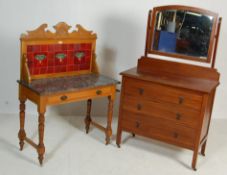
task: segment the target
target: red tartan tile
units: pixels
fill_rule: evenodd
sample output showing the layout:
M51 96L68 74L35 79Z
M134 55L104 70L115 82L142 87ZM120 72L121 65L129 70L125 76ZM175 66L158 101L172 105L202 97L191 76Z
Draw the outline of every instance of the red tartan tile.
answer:
M33 57L34 58L32 51L31 53L27 53L27 59L31 61L33 61Z
M90 43L85 43L87 44L82 44L82 49L85 50L91 50L92 46L92 44Z
M87 44L86 48L89 50L93 49L92 48L92 44L90 43L88 44Z
M54 53L52 52L48 52L47 57L48 60L54 60Z
M74 45L72 44L68 44L67 46L67 50L72 51L74 49Z
M34 61L34 67L38 67L36 68L41 67L46 67L47 65L47 61Z
M71 66L67 66L67 72L70 71L68 72L73 71L74 71L74 67L76 66L73 65L69 65Z
M90 61L87 61L84 63L90 65Z
M68 65L74 65L74 58L69 58L67 64Z
M74 64L81 64L81 62L78 58L74 58Z
M67 51L67 44L62 44L62 49L63 51Z
M55 51L63 51L62 46L62 44L55 44L54 47Z
M34 68L33 71L33 75L37 75L40 74L40 69L38 68Z
M42 54L47 55L47 53L34 53L34 59L35 66L40 67L47 66L47 57L45 58L41 61L37 60L35 57L37 55Z
M91 60L90 56L86 56L85 58L85 62L90 62L90 58Z
M44 59L41 64L43 68L44 67L47 67L48 64L47 59Z
M58 59L56 57L55 61L55 65L59 66L62 65L66 65L67 63L67 58L63 59L64 60Z
M55 55L55 64L58 65L66 65L67 64L67 52L56 52ZM66 57L64 59L60 59L56 58L57 53L58 54L62 54L62 53L66 55Z
M54 66L55 65L55 61L51 59L52 60L48 60L48 68L50 66Z
M81 60L81 64L85 64L86 62L86 60L84 56Z
M48 45L48 50L49 52L53 52L54 50L54 45Z
M27 61L28 67L29 68L31 68L35 67L34 61L29 60Z
M54 67L48 67L47 69L47 73L54 73Z
M91 57L91 51L90 50L86 50L85 53L85 55Z
M44 67L40 68L40 74L44 74L47 73L47 67Z
M41 51L47 52L48 50L48 45L41 45Z
M88 64L81 64L80 66L80 70L89 70L90 69L90 65Z
M79 69L79 65L75 65L74 67L74 71L78 71Z
M74 50L80 50L81 48L81 44L75 44L74 46Z
M34 45L33 48L33 52L40 52L40 45Z
M66 72L66 66L61 66L61 72Z
M82 50L86 50L86 44L81 44L81 48Z
M55 66L55 71L53 72L57 73L61 72L61 66Z
M71 59L72 58L74 58L74 52L72 51L68 51L67 53L67 57Z
M34 67L38 68L42 66L42 62L35 59L34 60Z
M27 52L32 52L33 50L33 46L29 45L27 47Z

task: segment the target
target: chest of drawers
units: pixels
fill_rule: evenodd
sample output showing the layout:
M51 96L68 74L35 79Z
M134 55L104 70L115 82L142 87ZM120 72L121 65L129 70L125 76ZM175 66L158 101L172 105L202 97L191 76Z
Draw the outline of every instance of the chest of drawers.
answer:
M167 66L179 67L181 63L175 63L166 61L152 60L147 58L143 58L138 62L139 67L131 69L122 73L122 87L117 138L117 144L120 148L122 130L124 131L158 140L184 148L189 149L194 151L194 154L191 168L196 169L196 161L200 147L202 155L205 155L205 150L209 127L215 89L218 84L218 80L219 74L214 71L205 74L212 74L214 78L192 78L194 73L190 71L183 76L173 74L177 69L167 74L160 67L160 72L152 72L158 64L165 64L164 68ZM140 68L147 61L152 63L150 66L149 73L140 72ZM200 75L206 72L206 68L200 70ZM188 76L190 73L191 77Z

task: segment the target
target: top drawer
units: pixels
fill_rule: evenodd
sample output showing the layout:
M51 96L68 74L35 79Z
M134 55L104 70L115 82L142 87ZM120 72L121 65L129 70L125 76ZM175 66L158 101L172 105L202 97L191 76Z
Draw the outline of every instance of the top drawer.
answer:
M176 88L171 87L158 84L146 81L134 79L133 78L123 77L125 78L124 85L124 94L130 96L146 98L150 98L154 101L160 102L164 102L176 104L191 108L198 110L200 110L202 101L202 95L189 90L183 90Z
M94 88L78 91L69 92L57 94L49 95L47 99L47 104L51 105L58 104L68 103L81 100L85 100L91 98L95 98L107 96L111 95L114 91L115 93L115 86L110 85L112 86L106 86L102 87Z

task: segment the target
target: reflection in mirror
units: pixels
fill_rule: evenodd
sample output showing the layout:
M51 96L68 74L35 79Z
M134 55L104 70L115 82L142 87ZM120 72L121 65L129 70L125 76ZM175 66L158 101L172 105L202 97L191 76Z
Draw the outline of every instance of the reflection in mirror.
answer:
M180 54L185 55L202 58L203 59L207 59L211 34L212 30L213 22L214 21L213 17L190 11L182 10L164 10L156 12L156 19L153 39L153 50L163 52Z

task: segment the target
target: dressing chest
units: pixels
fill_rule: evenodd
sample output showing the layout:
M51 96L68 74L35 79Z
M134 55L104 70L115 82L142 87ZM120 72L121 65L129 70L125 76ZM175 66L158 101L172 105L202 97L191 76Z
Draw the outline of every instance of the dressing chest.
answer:
M197 155L201 151L201 155L205 155L205 151L213 106L216 88L219 84L219 74L214 67L221 20L216 14L201 9L183 6L162 6L150 11L148 19L146 47L145 52L145 56L141 57L138 61L137 67L128 70L121 73L122 77L122 86L117 134L117 144L120 148L122 131L130 132L134 135L139 135L155 139L184 148L192 150L193 152L192 168L196 170ZM182 36L184 28L190 28L190 20L196 20L195 14L201 14L205 16L208 15L212 22L210 22L210 31L206 51L203 49L194 49L193 41L188 38ZM199 66L162 59L157 59L154 55L160 55L201 62L209 64L210 62L210 67ZM176 21L173 31L167 31L170 30L164 20L171 19ZM193 22L192 28L198 23ZM197 37L191 34L190 38ZM197 43L201 44L198 37ZM207 30L201 27L200 30ZM186 27L183 24L188 23ZM179 24L181 20L185 20ZM188 44L183 45L183 42Z

